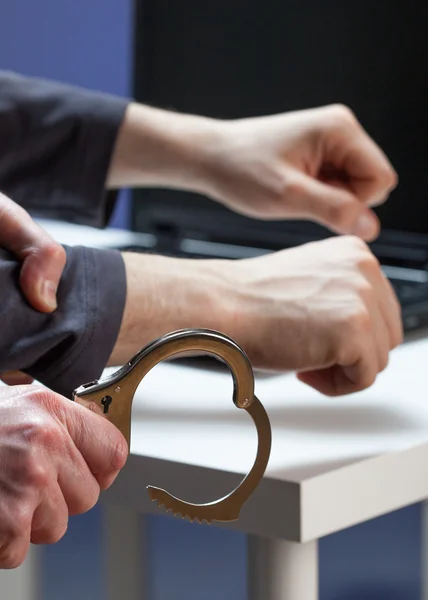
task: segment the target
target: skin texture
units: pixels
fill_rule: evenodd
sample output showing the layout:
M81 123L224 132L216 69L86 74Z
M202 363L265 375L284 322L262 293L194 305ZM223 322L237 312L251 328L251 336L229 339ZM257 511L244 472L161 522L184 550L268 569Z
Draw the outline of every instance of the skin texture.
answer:
M146 185L161 185L201 192L239 212L258 219L312 219L339 233L352 233L366 240L373 240L379 232L379 221L370 208L383 202L397 183L397 175L383 152L367 134L347 107L338 105L251 119L223 121L188 115L182 115L130 103L118 135L107 179L107 187ZM55 292L66 259L62 248L35 224L24 210L0 194L0 230L2 234L2 245L22 259L21 286L28 300L37 310L50 311L56 307ZM28 383L32 380L19 372L2 374L3 380L10 384ZM167 296L168 282L159 281L159 285ZM143 265L153 279L156 275L149 264Z
M4 195L0 193L0 217L1 247L10 251L22 261L20 277L20 285L29 302L36 309L43 312L50 312L56 309L56 292L66 260L66 256L63 247L53 240L46 231L36 224L25 210Z
M117 142L108 178L108 186L139 185L164 186L200 192L224 204L233 210L258 219L311 219L341 234L355 234L367 241L374 239L379 231L379 222L370 208L385 201L397 184L397 175L384 153L367 134L349 109L340 104L309 110L241 120L222 121L171 113L131 103L127 111Z
M84 408L48 390L34 386L15 386L0 389L0 568L16 568L25 559L30 543L43 544L56 542L63 536L67 528L69 515L82 513L94 506L98 499L100 491L110 486L126 461L127 447L125 440L118 430L106 420Z
M66 256L63 247L53 240L46 231L36 224L26 211L3 194L0 193L0 241L1 247L11 252L22 261L20 276L20 285L29 303L37 310L44 312L53 312L56 308L56 292L66 260ZM9 385L32 383L32 378L20 372L8 372L2 374L1 379Z
M206 327L223 331L243 346L256 368L297 371L301 380L329 396L354 392L369 386L387 363L389 352L403 339L398 301L374 258L362 240L350 235L255 259L238 261L198 261L124 254L127 277L127 299L121 329L109 364L123 364L145 343L162 334L183 327ZM385 201L398 179L388 160L346 107L332 106L307 111L228 122L166 112L131 103L119 132L107 180L107 187L158 185L201 192L241 213L260 219L312 219L341 234L354 234L367 241L376 237L380 227L371 207ZM69 515L86 511L96 503L100 491L110 486L128 456L124 438L106 419L45 389L15 384L31 381L20 373L6 373L2 378L15 386L0 389L0 568L14 568L23 562L30 543L53 543L65 533ZM64 250L31 220L27 212L0 194L0 244L22 260L20 283L26 299L37 311L50 312L56 309L55 294L65 262Z
M122 364L145 343L167 332L184 327L205 327L219 330L235 339L249 355L254 367L279 371L296 370L301 380L328 396L357 392L371 385L387 364L390 351L401 343L403 335L399 303L379 264L364 242L353 236L342 236L257 258L235 261L180 260L166 257L152 257L130 254L124 254L128 284L127 300L121 330L110 360L111 364Z

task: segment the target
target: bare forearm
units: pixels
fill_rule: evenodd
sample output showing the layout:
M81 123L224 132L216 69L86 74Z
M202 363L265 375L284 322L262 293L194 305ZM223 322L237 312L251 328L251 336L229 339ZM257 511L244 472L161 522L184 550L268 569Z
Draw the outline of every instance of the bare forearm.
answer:
M117 366L124 363L144 345L159 336L174 330L189 327L199 327L230 331L230 324L233 320L232 303L228 302L231 286L220 267L220 261L207 261L187 260L156 256L144 256L139 254L125 253L124 258L127 280L127 298L120 333L108 364Z
M156 186L198 190L204 176L204 151L210 146L210 140L215 134L214 121L204 117L184 115L133 103L128 106L117 140L108 175L107 184L109 188L128 186Z

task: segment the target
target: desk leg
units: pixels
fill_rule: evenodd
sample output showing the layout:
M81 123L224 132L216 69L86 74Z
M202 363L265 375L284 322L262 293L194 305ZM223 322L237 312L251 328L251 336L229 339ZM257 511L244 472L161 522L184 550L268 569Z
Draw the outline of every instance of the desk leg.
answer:
M248 582L249 600L318 600L318 553L317 542L302 544L281 540L250 537L248 547Z
M0 598L6 600L40 600L43 596L40 587L41 584L39 576L40 572L39 564L40 554L42 550L40 546L31 546L25 562L19 568L11 570L0 570Z
M144 572L145 563L143 550L145 546L144 531L144 516L126 507L111 505L103 505L103 539L106 600L115 600L122 598L129 600L147 600Z

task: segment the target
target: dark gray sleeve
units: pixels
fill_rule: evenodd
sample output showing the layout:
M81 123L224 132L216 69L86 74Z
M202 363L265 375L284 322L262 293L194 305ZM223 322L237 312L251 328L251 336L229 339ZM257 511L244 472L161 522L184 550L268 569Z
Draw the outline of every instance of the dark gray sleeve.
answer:
M58 308L53 314L43 314L30 307L19 288L19 273L20 265L12 256L2 253L0 261L0 372L17 369L23 370L52 389L68 397L76 387L100 376L110 356L120 329L126 297L126 278L123 260L120 252L75 247L66 249L67 263L58 290Z
M33 215L100 227L105 225L114 204L116 192L105 193L105 182L116 138L129 100L39 79L23 77L10 72L0 71L0 190L29 211Z

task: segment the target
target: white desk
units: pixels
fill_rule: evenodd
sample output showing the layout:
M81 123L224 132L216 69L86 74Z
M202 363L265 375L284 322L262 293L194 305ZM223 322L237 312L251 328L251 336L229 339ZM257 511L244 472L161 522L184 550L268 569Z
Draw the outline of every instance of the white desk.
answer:
M251 534L252 600L315 600L317 596L317 540L326 535L399 508L428 498L428 338L406 343L392 354L390 365L371 389L359 394L338 399L325 398L288 375L257 378L256 390L270 417L273 430L272 455L265 478L243 510L239 521L229 526ZM139 589L142 563L138 554L135 523L138 513L161 512L148 498L144 487L149 483L163 487L183 498L196 502L214 499L232 489L251 466L256 447L255 430L248 416L234 407L231 400L232 382L228 372L217 369L204 370L181 364L168 363L157 366L144 380L135 397L133 415L131 454L128 464L110 490L103 495L106 511L107 538L110 542L110 598L118 598L118 592L129 600L141 598ZM68 243L94 245L94 237L85 228L61 231L50 228L57 238ZM114 245L115 235L123 243L124 233L98 232L97 245ZM129 589L124 593L123 568L128 569L127 578ZM132 558L128 553L124 563L123 548L135 548Z
M390 366L371 389L355 396L338 399L327 399L301 384L292 375L258 379L256 385L257 393L267 410L273 426L272 455L265 479L243 510L240 520L231 526L253 535L253 550L259 561L252 557L252 570L259 593L254 597L266 600L314 600L317 596L317 569L316 540L328 534L424 499L428 497L428 404L426 400L428 339L401 346L393 355ZM130 462L117 483L105 494L104 501L144 512L158 511L149 500L144 489L148 483L167 488L170 492L192 501L207 501L231 490L249 469L255 454L256 438L252 423L244 413L233 407L231 400L231 378L226 372L206 371L175 364L157 366L146 378L135 396ZM264 587L266 567L270 573L270 591ZM304 546L288 542L304 542Z

